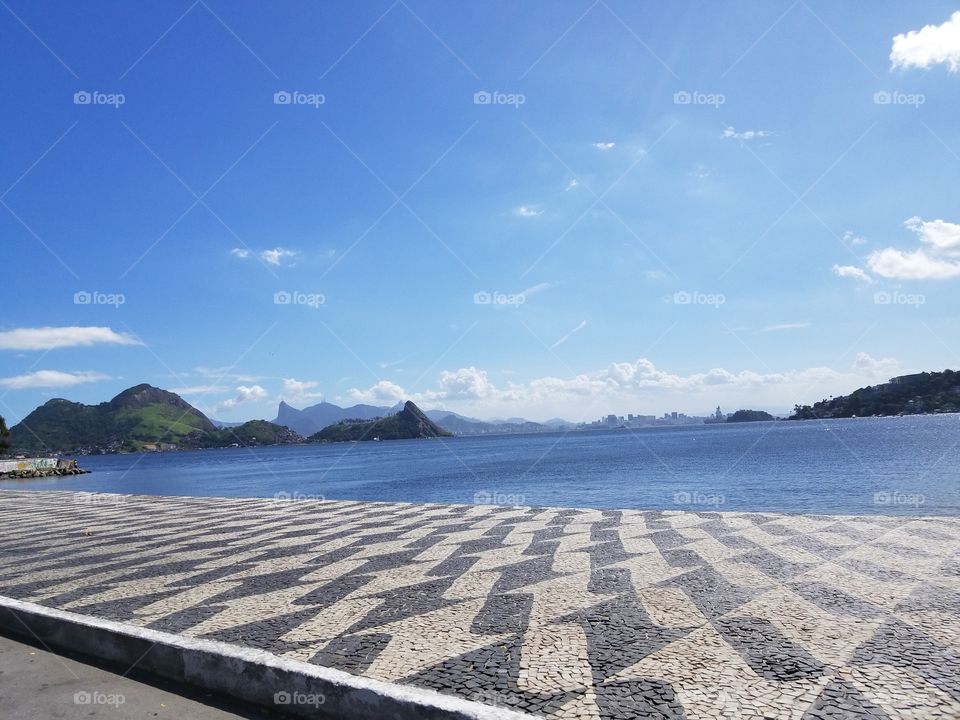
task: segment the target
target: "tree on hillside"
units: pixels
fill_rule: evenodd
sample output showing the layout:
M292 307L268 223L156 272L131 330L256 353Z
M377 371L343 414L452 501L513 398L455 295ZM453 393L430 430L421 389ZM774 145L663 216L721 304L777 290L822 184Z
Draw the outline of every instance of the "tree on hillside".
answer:
M9 432L7 428L3 417L0 415L0 452L3 452L8 449L9 445L6 439L9 434Z

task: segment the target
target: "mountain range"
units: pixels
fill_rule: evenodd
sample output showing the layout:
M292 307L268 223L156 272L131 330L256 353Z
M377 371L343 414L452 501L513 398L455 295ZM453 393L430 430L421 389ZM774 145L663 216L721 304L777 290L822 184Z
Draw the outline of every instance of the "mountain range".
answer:
M243 423L215 422L174 393L146 384L141 384L123 391L109 401L92 406L63 399L50 399L10 429L9 440L11 451L16 453L67 452L90 453L259 445L303 442L308 437L319 440L340 439L357 439L368 434L386 439L398 437L430 437L451 434L469 435L495 433L545 432L556 428L519 419L500 423L488 423L443 410L423 412L410 402L384 407L360 404L344 408L326 401L300 410L281 401L276 421L254 420ZM330 427L339 428L324 435L320 433Z
M344 407L325 401L302 409L295 408L281 400L274 423L287 427L306 437L310 436L331 425L347 420L373 420L403 411L404 402L391 407L360 404ZM457 435L505 434L514 433L548 432L573 428L576 424L557 418L545 423L536 423L520 418L488 422L461 415L450 410L424 410L425 415L443 429Z

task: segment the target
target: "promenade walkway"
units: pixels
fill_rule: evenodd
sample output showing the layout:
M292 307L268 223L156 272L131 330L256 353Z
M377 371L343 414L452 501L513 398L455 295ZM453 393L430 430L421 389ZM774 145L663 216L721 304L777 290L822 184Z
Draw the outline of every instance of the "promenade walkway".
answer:
M219 640L390 682L413 685L548 718L960 718L960 517L814 516L761 513L676 512L107 495L82 493L2 491L0 495L0 595L63 610L192 637Z

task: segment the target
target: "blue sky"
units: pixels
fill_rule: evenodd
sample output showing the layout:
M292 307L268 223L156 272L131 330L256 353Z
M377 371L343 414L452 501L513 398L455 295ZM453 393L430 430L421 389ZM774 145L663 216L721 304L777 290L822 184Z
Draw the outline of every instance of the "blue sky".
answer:
M450 3L415 0L349 3L182 2L123 4L4 1L0 16L4 49L0 219L5 276L0 324L0 412L13 422L52 396L97 403L140 381L176 390L203 410L221 419L272 418L281 396L298 407L319 401L392 403L401 397L478 416L588 419L610 412L707 412L717 405L782 410L908 371L960 366L956 311L960 297L960 125L960 18L956 2L893 3L772 2L643 4L619 1Z

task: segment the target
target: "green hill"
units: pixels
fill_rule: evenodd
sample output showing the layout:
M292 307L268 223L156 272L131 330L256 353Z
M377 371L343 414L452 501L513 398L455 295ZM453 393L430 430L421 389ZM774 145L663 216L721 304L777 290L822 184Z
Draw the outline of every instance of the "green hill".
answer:
M236 444L242 446L270 445L300 443L305 440L302 436L286 427L263 420L252 420L237 426L226 427L207 433L200 438L195 443L197 447L226 447Z
M10 447L18 452L47 452L80 450L103 451L138 450L148 443L168 443L180 445L186 440L217 430L205 415L175 394L146 384L141 384L123 391L110 401L96 405L86 405L62 399L52 399L32 412L21 422L10 429Z
M370 421L356 421L346 420L327 427L308 438L315 441L356 441L380 439L385 440L444 437L452 435L431 421L412 401L407 401L401 411L393 415Z
M897 377L884 384L861 388L848 395L822 400L811 406L795 405L794 414L788 419L795 420L816 419L960 412L960 372L946 370L942 372L927 372Z
M765 421L771 421L776 419L767 411L741 409L728 416L725 422L729 423L758 422Z

